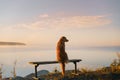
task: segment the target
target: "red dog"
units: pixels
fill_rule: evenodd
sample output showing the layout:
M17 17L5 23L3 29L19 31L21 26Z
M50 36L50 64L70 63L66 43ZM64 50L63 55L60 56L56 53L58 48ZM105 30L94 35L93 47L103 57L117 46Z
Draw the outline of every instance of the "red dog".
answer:
M62 75L65 76L65 63L69 62L68 61L68 57L66 52L65 51L65 42L68 42L68 39L66 37L62 36L59 40L57 44L56 52L57 56L57 61L60 62L61 67L62 71Z

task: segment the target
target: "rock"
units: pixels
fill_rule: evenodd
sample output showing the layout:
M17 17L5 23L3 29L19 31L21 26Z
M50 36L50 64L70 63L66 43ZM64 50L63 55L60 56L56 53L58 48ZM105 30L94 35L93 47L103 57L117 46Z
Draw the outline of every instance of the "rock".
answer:
M38 77L42 75L46 75L50 72L47 70L41 70L37 72L37 75ZM32 80L35 76L35 74L33 73L30 74L24 77L26 79Z
M13 80L25 80L23 77L17 76L14 78L11 79Z
M46 75L50 72L47 70L41 70L37 72L37 76Z
M23 78L27 79L33 79L31 78L35 77L34 73L30 73L32 74L29 74Z

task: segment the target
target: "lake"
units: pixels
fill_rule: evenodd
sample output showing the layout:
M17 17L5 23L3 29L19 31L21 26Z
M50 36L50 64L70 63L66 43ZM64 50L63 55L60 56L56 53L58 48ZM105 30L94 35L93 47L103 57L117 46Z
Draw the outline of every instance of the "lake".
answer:
M29 62L34 61L49 61L56 60L56 56L55 49L39 49L39 47L7 47L3 46L5 47L0 47L0 64L4 65L2 67L3 77L10 77L14 75L12 74L13 70L14 62L17 61L16 64L16 74L19 76L25 76L29 74L34 72L34 66L30 64L29 63ZM106 66L109 66L112 61L117 58L116 52L120 52L120 46L116 46L118 47L83 47L75 49L66 49L66 51L68 55L69 59L82 59L82 60L79 64L78 62L78 67L79 69L83 67L89 69L94 69ZM42 70L43 69L47 70L52 71L56 68L60 71L59 64L49 64L47 65L42 65L38 67L38 70ZM74 69L74 67L73 63L68 63L66 66L66 68L67 70Z

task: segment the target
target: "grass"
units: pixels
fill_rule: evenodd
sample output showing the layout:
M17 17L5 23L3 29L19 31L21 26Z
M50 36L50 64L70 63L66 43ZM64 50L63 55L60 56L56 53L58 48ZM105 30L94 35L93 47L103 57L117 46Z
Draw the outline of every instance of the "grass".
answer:
M44 75L40 76L41 80L120 80L120 76L118 75L120 75L120 71L116 72L103 72L95 70L96 71L89 71L85 70L87 71L84 70L84 72L80 71L78 71L78 74L73 74L73 70L68 70L70 71L66 71L66 77L63 78L60 72L56 73L51 73L47 75Z

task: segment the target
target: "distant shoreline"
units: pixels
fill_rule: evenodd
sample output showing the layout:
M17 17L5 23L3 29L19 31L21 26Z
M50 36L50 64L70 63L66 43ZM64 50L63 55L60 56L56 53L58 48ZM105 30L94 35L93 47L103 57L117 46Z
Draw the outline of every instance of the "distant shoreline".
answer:
M17 42L0 42L0 45L27 45L25 43Z

